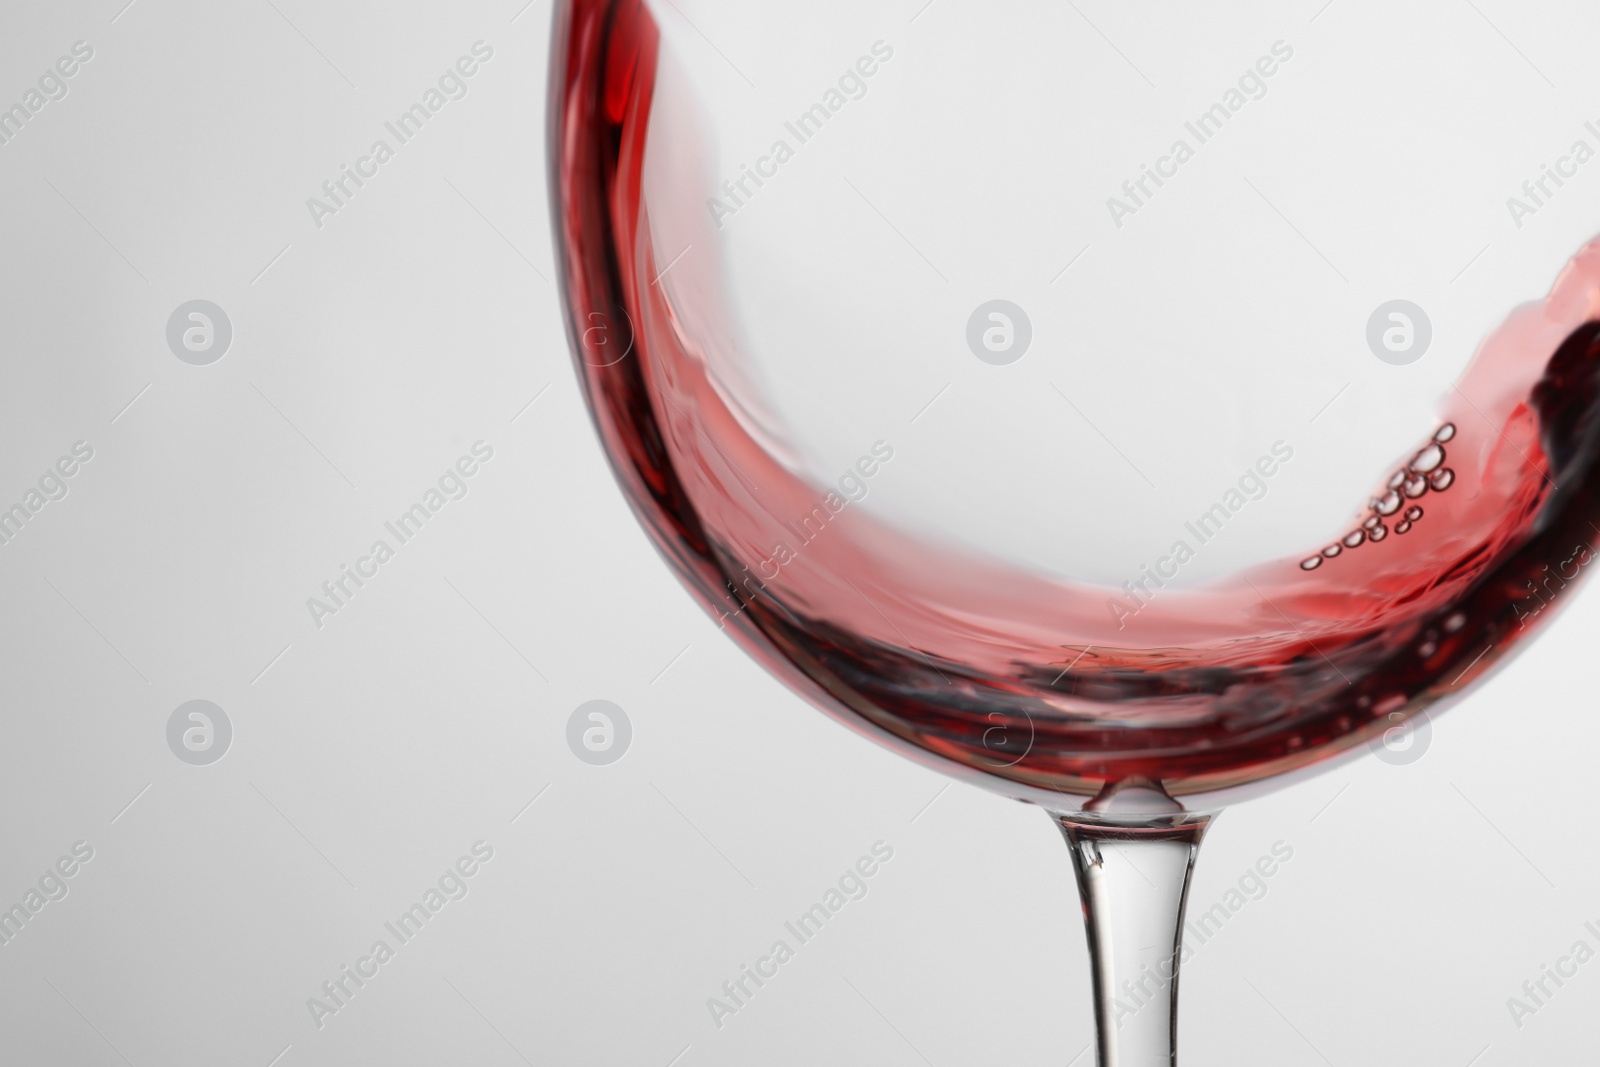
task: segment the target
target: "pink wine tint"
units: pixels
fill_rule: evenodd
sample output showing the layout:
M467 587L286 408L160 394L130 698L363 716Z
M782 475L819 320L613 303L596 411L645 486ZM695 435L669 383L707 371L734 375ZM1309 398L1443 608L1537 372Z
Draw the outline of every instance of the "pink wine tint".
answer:
M1389 471L1374 471L1373 491L1355 519L1303 553L1194 588L1135 592L1072 584L948 547L885 523L795 475L707 367L718 304L714 285L663 285L642 178L659 50L658 28L640 0L565 0L550 104L555 217L572 343L599 434L635 512L689 588L763 664L843 721L878 729L1018 796L1094 796L1113 786L1150 785L1176 797L1233 789L1326 759L1467 688L1554 614L1547 609L1579 577L1599 536L1600 244L1581 250L1541 306L1522 307L1483 346L1435 425L1419 427L1415 448Z

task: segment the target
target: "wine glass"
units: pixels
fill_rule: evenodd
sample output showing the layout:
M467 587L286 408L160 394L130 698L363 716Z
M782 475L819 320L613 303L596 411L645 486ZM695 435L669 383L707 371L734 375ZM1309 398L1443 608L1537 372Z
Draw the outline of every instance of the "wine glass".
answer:
M565 0L556 5L549 137L555 226L572 348L599 435L636 515L690 591L768 669L842 723L929 766L1045 809L1068 840L1086 913L1102 1067L1173 1063L1185 893L1201 837L1222 806L1350 758L1467 692L1550 619L1590 562L1600 519L1600 246L1582 243L1598 226L1570 181L1595 151L1556 157L1523 119L1521 71L1487 77L1477 56L1410 46L1431 31L1425 7L1399 4L1379 37L1255 6L1164 8L1159 24L1037 0L900 5L820 0L801 5ZM1131 978L1158 992L1135 1013L1118 996Z

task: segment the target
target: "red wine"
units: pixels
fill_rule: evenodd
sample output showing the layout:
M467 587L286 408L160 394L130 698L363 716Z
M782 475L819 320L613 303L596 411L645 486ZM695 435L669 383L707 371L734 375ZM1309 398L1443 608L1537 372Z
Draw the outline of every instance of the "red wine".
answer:
M633 510L687 586L764 665L839 719L1019 797L1087 796L1138 783L1178 797L1232 789L1320 762L1469 687L1544 623L1587 564L1600 530L1600 243L1582 249L1542 305L1520 308L1478 353L1435 426L1420 427L1415 449L1375 479L1373 492L1349 526L1303 553L1194 588L1114 590L1049 577L924 538L865 513L792 472L708 367L718 309L715 277L663 283L642 179L659 51L659 31L641 0L565 0L559 12L550 127L555 220L573 351L599 434Z

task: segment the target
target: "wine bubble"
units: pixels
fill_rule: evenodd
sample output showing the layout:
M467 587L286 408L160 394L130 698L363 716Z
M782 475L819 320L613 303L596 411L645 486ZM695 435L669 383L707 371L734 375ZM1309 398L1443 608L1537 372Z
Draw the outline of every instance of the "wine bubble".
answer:
M1389 529L1381 524L1369 531L1368 537L1370 541L1375 543L1383 541L1389 535Z
M1410 463L1410 470L1414 472L1428 473L1439 467L1445 459L1445 451L1437 444L1431 444L1416 455Z
M1334 558L1341 554L1343 550L1343 546L1337 543L1325 547L1322 551L1322 555L1328 558Z
M1373 509L1381 516L1388 516L1394 514L1399 508L1401 504L1401 498L1398 492L1392 491L1379 500L1374 502Z
M1451 423L1446 423L1438 430L1434 436L1435 441L1441 443L1445 443L1453 439L1456 433L1456 427Z
M1395 530L1397 534L1403 535L1408 532L1413 527L1410 521L1402 521L1396 525Z
M1437 651L1438 647L1437 643L1433 641L1426 641L1417 647L1417 654L1424 659L1431 657Z
M1455 478L1455 472L1450 468L1440 468L1431 475L1429 481L1432 488L1438 491L1444 491L1452 485Z
M1323 562L1321 556L1314 556L1301 561L1300 566L1302 570L1311 571L1320 567Z
M1406 511L1405 516L1406 519L1413 522L1423 517L1424 512L1422 508L1417 506L1413 506Z
M1366 532L1363 530L1357 530L1347 535L1343 540L1344 547L1353 548L1360 546L1366 539Z
M1463 628L1467 621L1465 613L1457 612L1451 615L1444 621L1443 626L1446 633L1454 633Z
M1406 497L1413 499L1423 496L1429 489L1427 478L1419 474L1408 478L1405 482L1403 489Z
M1363 524L1364 529L1369 531L1381 525L1381 518L1375 515L1367 518Z
M1387 484L1389 489L1398 489L1405 481L1407 476L1407 472L1403 470L1394 474L1389 480Z

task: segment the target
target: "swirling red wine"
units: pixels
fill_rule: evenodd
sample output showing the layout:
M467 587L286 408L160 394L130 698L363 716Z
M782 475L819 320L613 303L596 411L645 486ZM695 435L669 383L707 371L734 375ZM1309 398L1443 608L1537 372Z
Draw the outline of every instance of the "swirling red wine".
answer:
M1590 561L1599 533L1600 247L1581 251L1542 306L1523 307L1486 343L1433 426L1419 427L1414 449L1390 471L1375 471L1370 499L1321 546L1193 588L1170 588L1152 569L1120 589L1066 582L953 548L881 521L836 486L814 485L781 460L710 372L704 352L718 318L715 287L660 283L667 258L653 245L644 177L659 37L639 0L579 0L568 11L567 52L553 87L552 136L566 299L580 370L603 442L632 506L689 588L764 664L845 722L871 726L1022 796L1057 791L1086 797L1123 783L1149 783L1177 796L1234 787L1306 766L1354 746L1470 685L1545 621ZM862 479L894 458L886 441L863 453Z

